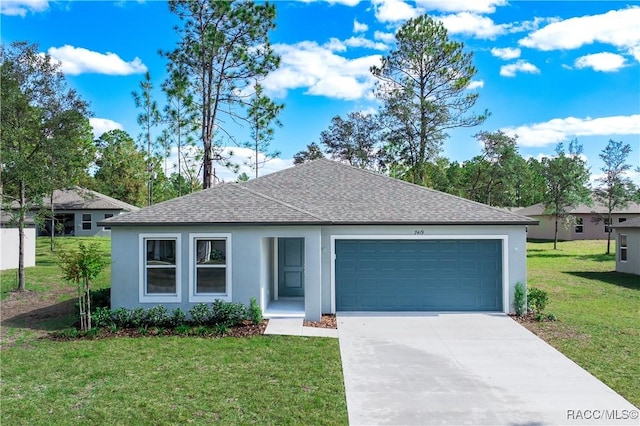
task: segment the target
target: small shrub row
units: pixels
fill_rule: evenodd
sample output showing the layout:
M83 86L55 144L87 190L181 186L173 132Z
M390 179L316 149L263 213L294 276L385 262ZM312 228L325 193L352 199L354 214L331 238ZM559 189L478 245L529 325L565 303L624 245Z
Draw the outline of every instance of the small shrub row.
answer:
M98 307L92 315L93 324L97 327L126 328L146 329L150 327L171 328L188 328L192 326L213 327L221 331L240 324L249 319L255 324L262 322L262 311L253 297L248 309L241 303L233 303L216 300L212 304L201 303L192 307L187 314L179 307L169 311L166 307L159 305L146 309L140 307L134 309L118 308L112 311L107 307Z

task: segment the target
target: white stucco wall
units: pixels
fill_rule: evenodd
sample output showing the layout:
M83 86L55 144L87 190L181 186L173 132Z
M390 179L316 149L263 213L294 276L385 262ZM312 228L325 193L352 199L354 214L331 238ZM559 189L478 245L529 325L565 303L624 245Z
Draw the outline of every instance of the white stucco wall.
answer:
M614 233L616 244L615 243L616 251L616 271L626 273L640 275L640 228L619 228ZM623 262L620 258L619 237L620 233L627 235L627 260Z
M269 290L273 280L268 276L273 270L273 259L269 241L278 237L297 237L305 239L305 311L308 318L319 319L321 314L320 267L320 227L229 226L231 227L170 227L140 228L118 227L112 228L112 278L111 299L113 309L121 306L131 309L139 306L152 307L154 303L140 303L139 298L139 233L154 233L152 234L173 233L180 233L182 253L180 275L182 298L180 303L161 303L169 309L180 307L186 312L195 304L188 301L190 260L188 256L190 240L189 233L231 233L232 246L231 257L231 301L248 305L252 297L256 298L264 310L270 297Z
M494 236L504 240L503 254L507 257L504 269L506 288L503 306L506 313L512 310L513 290L516 283L526 283L526 235L524 225L505 226L216 226L194 227L179 226L163 227L113 227L112 232L112 308L125 307L130 309L140 306L148 308L156 303L141 301L139 295L140 257L140 233L164 234L175 234L180 236L181 252L179 279L182 299L174 303L161 303L169 309L181 307L186 313L194 303L189 303L189 269L191 265L189 257L190 233L231 234L231 301L247 304L253 296L259 301L263 310L273 297L271 293L274 283L275 268L274 243L278 237L296 237L305 239L305 311L307 319L318 320L321 314L335 312L332 300L333 288L331 266L334 240L340 236L376 235L383 236L396 236L400 238L428 238L432 236L454 236L464 238L490 238Z
M13 269L18 268L19 256L19 230L16 228L0 228L0 270ZM35 228L25 228L24 251L24 267L30 267L35 266L36 250L36 232Z

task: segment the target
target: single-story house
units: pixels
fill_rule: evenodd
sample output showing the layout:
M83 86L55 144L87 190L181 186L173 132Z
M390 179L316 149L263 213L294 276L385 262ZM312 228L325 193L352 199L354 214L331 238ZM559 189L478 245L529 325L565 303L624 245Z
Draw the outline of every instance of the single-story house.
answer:
M56 235L67 236L110 236L110 228L106 226L99 226L97 222L127 212L136 211L140 208L94 191L76 186L69 188L54 191L53 196L54 214L56 226L54 228ZM47 220L45 225L37 230L39 236L51 235L51 220ZM43 202L43 208L50 209L51 201L49 197L44 197ZM30 213L35 216L36 211Z
M180 307L186 311L196 303L220 300L247 303L255 297L266 316L279 316L287 306L294 306L292 314L316 321L322 314L343 311L512 311L514 288L518 282L526 284L526 226L536 224L535 220L454 196L326 159L320 159L245 182L224 184L99 222L112 227L111 308L150 307L159 303L170 309Z
M1 211L0 218L0 270L13 269L18 268L19 256L19 230L11 220L10 214ZM36 231L33 219L28 218L24 230L25 235L24 244L24 266L27 267L35 266L36 252Z
M612 226L616 235L616 271L632 274L640 275L640 217L617 224Z
M636 218L640 218L640 204L630 201L625 208L617 209L612 212L612 224L608 223L607 217L608 211L607 207L593 199L593 205L582 204L569 208L567 212L570 215L565 222L561 219L558 225L558 239L566 241L575 240L607 239L610 224L614 226ZM538 221L538 225L528 227L528 239L554 239L555 225L555 218L551 215L545 214L543 204L539 203L525 208L514 211L514 213L532 218Z

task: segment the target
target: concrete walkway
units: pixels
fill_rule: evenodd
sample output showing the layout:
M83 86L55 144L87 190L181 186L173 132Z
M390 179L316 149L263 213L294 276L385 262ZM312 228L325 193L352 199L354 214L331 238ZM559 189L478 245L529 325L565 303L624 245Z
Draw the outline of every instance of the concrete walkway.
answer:
M640 424L637 408L559 352L504 314L432 314L419 315L338 315L338 329L350 425L466 425L615 425Z
M270 318L264 334L267 335L289 335L296 336L321 337L338 338L338 330L332 329L313 327L309 327L303 326L303 318Z

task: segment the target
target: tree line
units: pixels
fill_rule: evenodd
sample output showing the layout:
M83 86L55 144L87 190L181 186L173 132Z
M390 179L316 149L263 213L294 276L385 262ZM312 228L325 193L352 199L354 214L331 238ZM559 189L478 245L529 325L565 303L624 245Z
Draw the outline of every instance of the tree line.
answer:
M220 183L215 168L228 167L237 171L223 147L234 146L250 148L253 153L248 163L256 177L266 161L280 154L270 146L284 106L269 98L261 84L266 76L279 67L280 59L272 47L268 36L275 27L276 5L266 2L194 0L169 0L168 7L180 20L175 48L159 52L167 60L167 78L160 85L164 98L162 105L154 97L154 81L148 72L132 96L138 111L139 134L135 140L123 130L112 130L94 140L89 122L90 106L74 90L69 88L57 62L29 42L15 42L0 49L1 97L0 193L4 210L9 205L20 232L19 288L24 289L23 246L26 214L56 189L78 184L137 206L149 205ZM293 157L296 164L324 155L364 168L494 206L508 207L544 203L548 210L561 215L570 204L588 197L588 170L580 155L581 147L575 140L566 152L561 144L553 158L525 160L517 151L517 138L498 132L480 131L475 137L483 144L482 154L460 164L442 157L443 144L452 128L480 126L491 113L473 111L479 94L469 89L476 74L472 53L465 51L463 43L450 40L442 23L426 15L408 20L396 33L396 47L369 71L377 80L374 93L381 106L376 114L351 113L345 118L337 116L320 136L320 145L313 143ZM629 151L626 144L609 142L606 158L618 157L617 173L603 182L609 190L603 195L613 207L638 192L623 176ZM240 140L233 134L234 125L249 129L247 140ZM175 153L178 164L169 166L167 159ZM244 173L239 180L250 178Z

